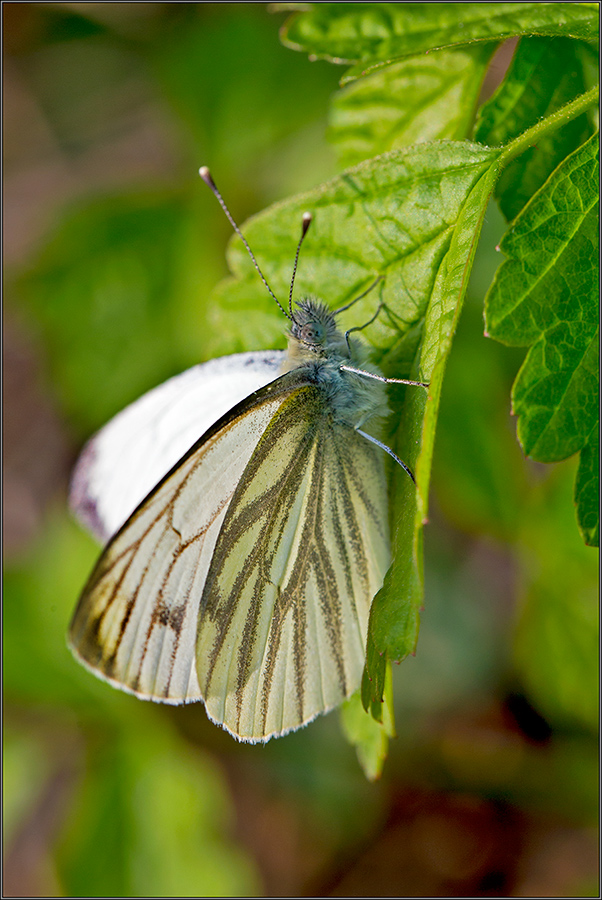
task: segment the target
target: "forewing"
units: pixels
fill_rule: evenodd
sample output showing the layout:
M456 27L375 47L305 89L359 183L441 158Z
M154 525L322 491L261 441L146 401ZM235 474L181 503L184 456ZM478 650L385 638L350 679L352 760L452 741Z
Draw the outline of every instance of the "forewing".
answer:
M280 350L235 354L198 365L170 379L147 393L118 414L89 441L79 458L72 477L69 502L72 510L80 521L103 543L116 532L142 500L200 437L220 418L243 399L278 376L284 354Z
M299 727L339 703L359 687L364 660L368 617L372 598L381 586L389 561L386 488L383 461L376 448L348 426L336 423L320 390L309 385L294 391L271 420L251 459L232 500L215 547L200 609L196 668L208 715L242 740L261 741Z
M238 406L201 439L146 499L108 545L86 585L70 626L69 643L79 659L100 677L143 698L179 703L201 698L195 667L195 645L199 604L217 537L237 484L263 432L285 398L288 375L284 376Z

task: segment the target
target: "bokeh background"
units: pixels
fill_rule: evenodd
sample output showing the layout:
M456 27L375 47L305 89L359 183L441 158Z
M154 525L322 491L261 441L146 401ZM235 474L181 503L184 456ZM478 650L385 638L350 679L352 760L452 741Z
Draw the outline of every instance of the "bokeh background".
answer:
M100 683L75 663L64 644L69 617L99 550L65 509L69 471L85 439L125 404L167 377L201 360L242 349L240 328L211 303L210 290L227 271L223 255L230 227L195 172L207 162L240 223L270 203L319 183L338 171L327 137L328 104L344 70L284 49L277 38L283 14L270 14L263 4L131 3L4 3L4 260L4 896L379 896L597 896L598 726L597 552L581 544L571 499L576 460L548 468L525 461L516 442L508 394L523 354L483 338L482 299L500 258L495 249L505 226L492 206L446 379L435 451L429 526L425 530L425 605L417 654L395 669L397 736L380 782L367 783L334 713L267 747L240 745L207 721L202 706L167 708L139 702Z

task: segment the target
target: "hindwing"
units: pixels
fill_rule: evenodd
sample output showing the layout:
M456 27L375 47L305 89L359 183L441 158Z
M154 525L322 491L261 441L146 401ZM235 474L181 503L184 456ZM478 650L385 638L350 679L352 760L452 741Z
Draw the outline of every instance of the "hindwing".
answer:
M381 586L389 561L386 485L382 458L377 449L348 425L340 423L319 386L304 385L293 391L272 417L244 471L230 503L215 546L201 600L196 654L199 685L209 716L242 740L261 741L294 729L341 702L358 688L364 661L370 601Z

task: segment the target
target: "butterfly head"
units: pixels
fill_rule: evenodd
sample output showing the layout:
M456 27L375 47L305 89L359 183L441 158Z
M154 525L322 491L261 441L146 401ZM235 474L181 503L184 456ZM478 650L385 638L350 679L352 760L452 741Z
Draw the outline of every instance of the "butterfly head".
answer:
M295 305L290 333L289 350L293 345L300 355L323 357L329 354L334 348L343 347L345 343L343 335L337 328L334 315L323 303L312 298L304 298Z

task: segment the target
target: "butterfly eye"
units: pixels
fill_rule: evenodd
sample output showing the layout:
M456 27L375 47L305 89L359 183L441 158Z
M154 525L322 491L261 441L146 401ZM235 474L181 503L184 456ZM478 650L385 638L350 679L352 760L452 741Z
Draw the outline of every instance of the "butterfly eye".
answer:
M324 339L324 327L319 323L306 323L301 330L301 337L302 341L308 344L321 344Z

